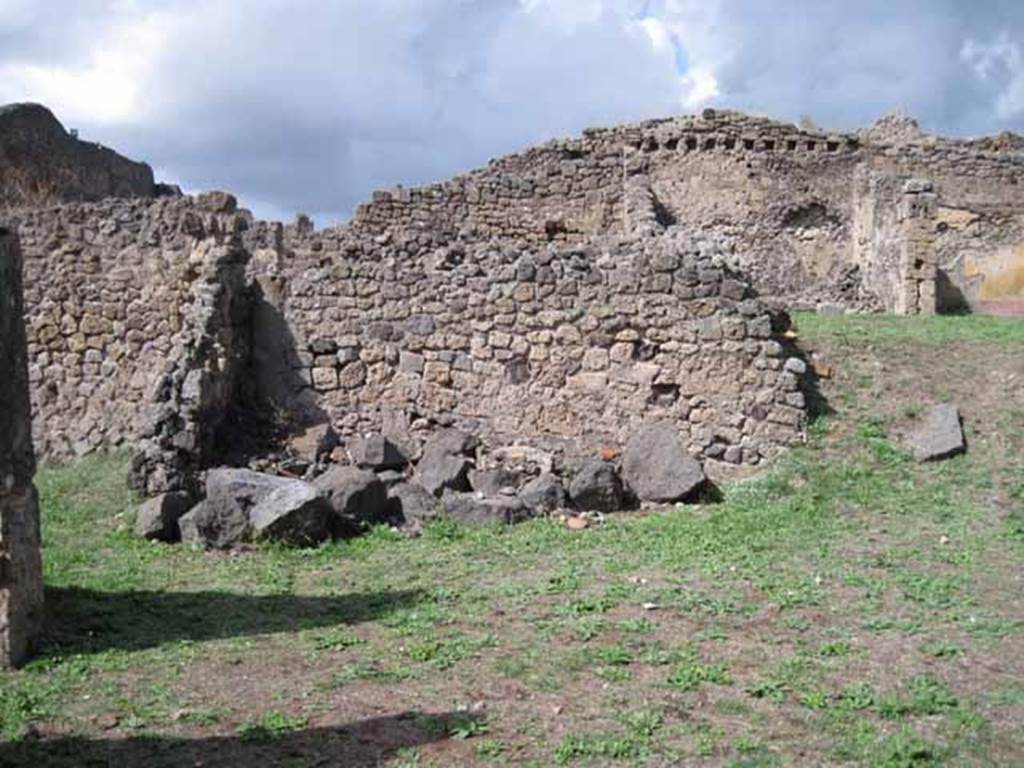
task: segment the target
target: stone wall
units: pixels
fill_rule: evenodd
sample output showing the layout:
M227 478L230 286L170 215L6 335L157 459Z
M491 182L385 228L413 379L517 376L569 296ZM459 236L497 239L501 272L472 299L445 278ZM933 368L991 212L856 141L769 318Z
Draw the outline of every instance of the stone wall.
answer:
M315 390L320 407L348 434L377 429L388 419L458 424L498 444L524 440L592 451L602 444L618 445L645 420L668 417L680 425L695 455L749 464L802 437L805 404L794 373L784 369L783 349L770 315L742 280L727 272L715 241L694 239L677 229L655 238L595 237L574 244L519 248L506 242L476 243L452 242L440 248L410 237L380 243L349 233L324 232L292 252L287 293L278 307L294 337L289 375L296 377L296 392Z
M21 261L17 240L9 230L0 227L0 370L4 371L0 378L0 667L19 664L26 657L41 626L43 597L39 518L36 492L32 482L35 466L31 435L25 336L23 317Z
M189 347L196 287L205 282L194 256L201 241L235 233L245 254L251 346L237 353L246 360L253 398L282 423L307 426L331 418L350 434L390 423L462 421L501 440L520 435L616 442L639 419L668 415L684 425L695 454L753 462L800 433L802 401L775 350L779 338L763 335L766 314L700 277L702 271L789 306L932 311L959 300L982 310L988 295L1024 301L1024 191L1021 146L1007 140L953 141L923 135L911 121L886 122L859 134L830 134L728 111L590 131L506 157L439 185L376 193L348 225L316 230L304 216L288 225L255 221L225 194L116 200L13 211L26 257L29 365L38 451L51 458L122 445L138 435L140 415ZM679 259L678 268L654 268L662 260Z
M631 231L631 195L640 190L656 204L659 222L719 233L732 243L732 264L762 293L812 307L823 300L858 309L895 309L895 275L886 261L890 228L900 202L899 191L908 180L927 179L933 186L939 211L950 210L963 226L938 218L936 234L939 269L983 312L982 294L1023 300L1020 255L1024 225L1024 153L1019 140L955 140L925 135L912 120L883 120L875 128L855 134L827 133L733 112L708 110L704 114L587 131L580 138L558 141L492 162L486 167L444 183L422 188L382 191L357 211L351 227L375 236L404 236L431 230L469 237L514 237L531 243L579 241L597 233L616 234Z
M199 472L227 458L233 419L251 403L245 377L251 369L251 299L244 275L249 257L237 233L226 235L216 234L198 243L188 258L197 276L190 286L189 303L182 308L182 326L142 414L130 477L130 486L151 497L168 492L182 492L195 499L200 495Z
M73 204L13 213L9 220L18 228L25 257L28 352L36 447L41 456L59 458L117 447L132 437L139 414L165 369L181 333L187 331L186 314L193 301L191 291L200 274L192 258L194 245L212 232L248 226L248 218L236 215L231 197L210 195L193 198L110 200L94 204Z

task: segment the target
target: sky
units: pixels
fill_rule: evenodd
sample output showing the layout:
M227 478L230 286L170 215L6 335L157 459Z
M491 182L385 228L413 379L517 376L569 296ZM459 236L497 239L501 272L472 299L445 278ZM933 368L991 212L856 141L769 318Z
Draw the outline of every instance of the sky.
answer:
M158 179L192 190L227 189L261 217L291 219L296 212L311 214L320 226L345 220L376 189L438 181L534 143L580 133L583 128L693 112L708 106L729 107L794 121L807 116L824 128L853 129L895 110L915 116L930 131L954 136L1024 130L1024 0L634 0L96 0L0 0L0 102L35 101L48 105L69 129L153 166Z

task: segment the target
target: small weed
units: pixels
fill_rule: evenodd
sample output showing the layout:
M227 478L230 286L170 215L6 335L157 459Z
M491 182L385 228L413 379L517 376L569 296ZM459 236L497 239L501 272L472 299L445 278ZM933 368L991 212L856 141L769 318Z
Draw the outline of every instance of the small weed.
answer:
M638 619L626 619L619 622L619 627L623 633L638 635L645 635L653 633L656 627L654 623L648 619L644 618Z
M860 711L868 709L874 706L876 699L876 695L873 689L869 686L865 684L851 684L843 688L836 697L836 704L840 709L848 711Z
M238 728L238 734L245 741L262 741L271 740L292 732L300 730L307 726L306 718L296 715L291 715L275 710L271 710L262 714L255 720L246 722Z
M958 704L957 699L944 684L926 676L922 676L913 679L905 691L881 698L877 703L877 710L882 717L893 718L909 715L917 716L942 714L956 709Z
M872 764L881 768L930 768L945 765L945 752L942 748L923 739L911 731L905 729L886 738L878 745Z
M482 758L489 759L500 757L507 750L507 745L502 741L495 739L485 739L478 743L475 750L477 755Z
M948 658L952 658L962 654L964 650L958 645L953 643L942 641L925 644L921 649L926 655L941 659Z
M450 737L461 740L464 740L485 734L490 730L487 721L479 717L466 714L458 714L453 717L447 728L447 732Z
M668 677L668 684L677 691L685 692L693 690L705 683L712 683L718 685L730 685L732 681L726 665L718 663L712 664L690 663L683 665L677 666Z

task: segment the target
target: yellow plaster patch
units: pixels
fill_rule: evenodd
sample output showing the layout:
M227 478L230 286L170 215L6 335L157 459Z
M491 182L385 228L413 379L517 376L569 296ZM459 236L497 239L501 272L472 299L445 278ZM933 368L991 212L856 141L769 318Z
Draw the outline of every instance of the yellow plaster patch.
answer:
M998 258L993 260L989 268L985 272L984 278L980 291L980 299L989 300L1011 298L1024 298L1024 241L1015 248L1007 251ZM969 264L969 260L965 260L964 268L966 276L969 265L977 271L975 266Z

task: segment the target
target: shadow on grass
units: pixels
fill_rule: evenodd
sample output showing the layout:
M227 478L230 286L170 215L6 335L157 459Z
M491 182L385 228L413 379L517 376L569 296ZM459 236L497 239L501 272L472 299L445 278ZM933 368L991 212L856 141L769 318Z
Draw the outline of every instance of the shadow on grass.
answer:
M209 591L192 593L147 591L104 592L74 587L46 589L48 626L44 636L41 655L94 652L113 649L138 650L177 641L198 641L357 623L381 618L393 612L416 604L422 596L421 590L367 592L321 597L297 596L286 594L259 596Z
M344 766L348 768L367 768L380 765L402 751L445 740L458 730L478 721L469 715L458 713L427 714L408 712L402 714L369 719L334 728L317 728L261 737L221 736L191 739L159 737L93 740L80 737L28 740L12 744L0 744L0 765L12 768L130 767L171 768L200 765L206 768L237 766Z

